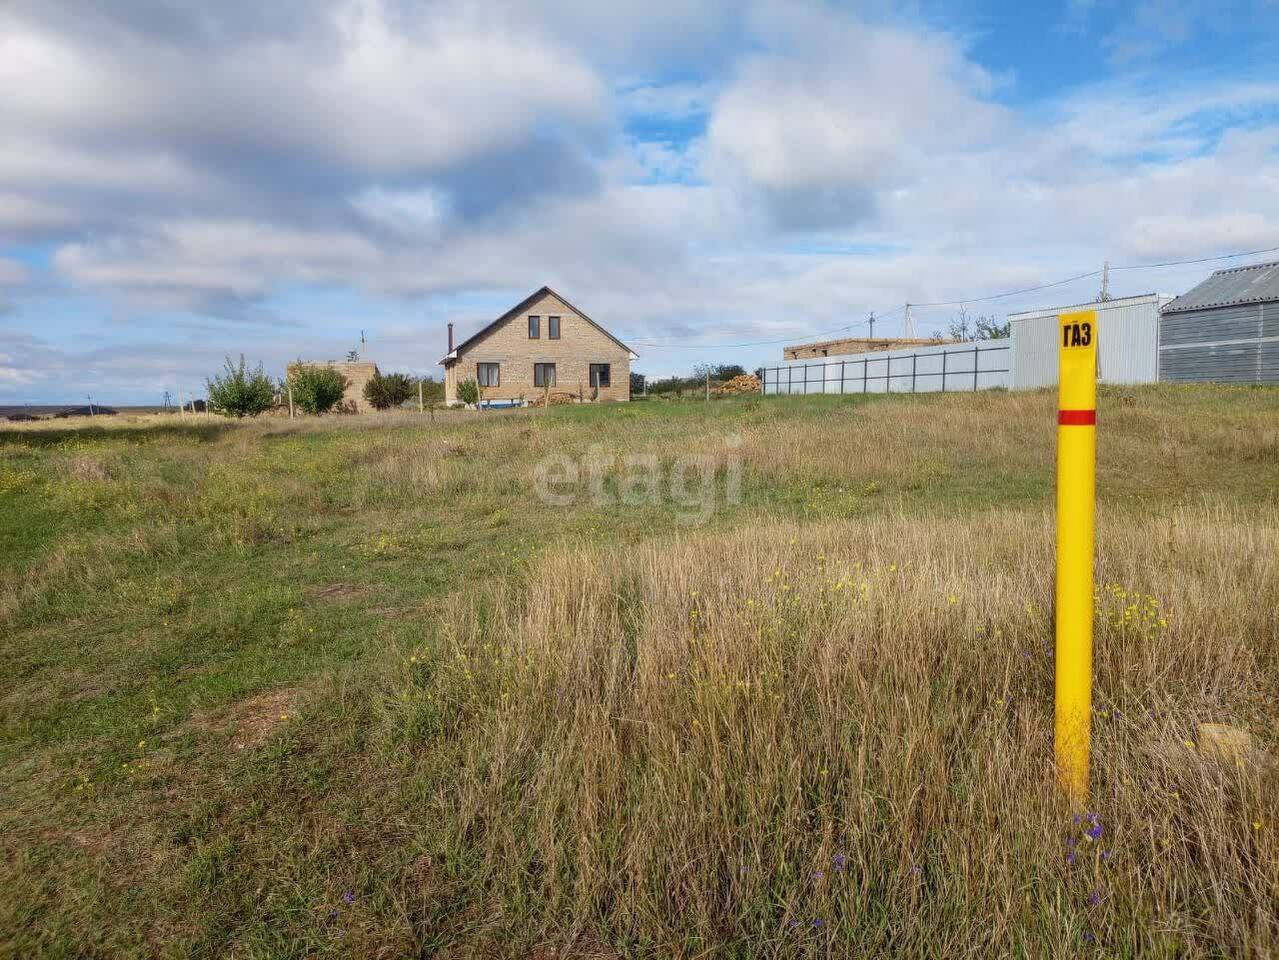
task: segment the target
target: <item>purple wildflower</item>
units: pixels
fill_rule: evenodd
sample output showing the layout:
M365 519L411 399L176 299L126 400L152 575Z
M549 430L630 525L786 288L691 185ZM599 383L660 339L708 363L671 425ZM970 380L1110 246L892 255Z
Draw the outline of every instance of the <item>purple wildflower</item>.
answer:
M1065 861L1068 866L1073 866L1076 861L1076 853L1072 850L1065 856Z
M1102 836L1103 830L1100 820L1098 820L1093 822L1085 832L1089 839L1094 841L1098 840Z
M1101 900L1101 890L1094 890L1088 895L1087 902L1088 906L1095 906L1099 904Z
M354 891L349 890L344 893L342 898L345 903L349 905L354 903L355 899L355 895Z
M1083 938L1084 942L1091 945L1096 943L1096 938L1094 934L1090 931L1085 931L1083 934Z
M922 873L922 867L918 865L913 865L910 869L910 873L914 876L920 876Z
M823 928L824 922L821 918L813 919L813 926L815 930L819 930Z
M813 876L814 880L821 880L824 876L824 872L820 870L815 870Z
M842 871L845 869L847 860L844 854L836 854L833 859L833 866L836 871Z

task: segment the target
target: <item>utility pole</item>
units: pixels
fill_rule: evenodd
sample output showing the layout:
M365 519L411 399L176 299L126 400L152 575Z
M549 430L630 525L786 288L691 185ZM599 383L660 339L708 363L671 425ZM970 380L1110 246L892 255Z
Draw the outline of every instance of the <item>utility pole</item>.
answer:
M875 316L873 310L869 316L869 339L874 341L874 334Z
M908 301L905 305L904 324L904 335L906 339L912 339L915 337L913 319L911 311L911 305Z
M1101 288L1099 297L1099 301L1104 302L1111 300L1109 289L1109 277L1110 265L1108 260L1105 260L1103 268L1103 275Z

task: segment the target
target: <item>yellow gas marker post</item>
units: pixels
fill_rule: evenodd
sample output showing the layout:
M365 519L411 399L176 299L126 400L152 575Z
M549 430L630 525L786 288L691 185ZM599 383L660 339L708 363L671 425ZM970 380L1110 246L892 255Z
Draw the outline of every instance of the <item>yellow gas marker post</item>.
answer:
M1094 596L1097 320L1095 310L1059 315L1059 405L1058 424L1055 655L1055 749L1058 778L1063 788L1078 804L1086 800L1089 782Z

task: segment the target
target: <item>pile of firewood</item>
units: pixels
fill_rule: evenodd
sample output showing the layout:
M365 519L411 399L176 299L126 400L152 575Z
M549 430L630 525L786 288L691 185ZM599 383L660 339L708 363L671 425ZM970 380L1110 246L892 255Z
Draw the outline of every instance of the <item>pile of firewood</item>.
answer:
M720 392L733 394L742 393L761 393L761 382L758 377L750 374L743 374L735 377L724 383L718 388Z

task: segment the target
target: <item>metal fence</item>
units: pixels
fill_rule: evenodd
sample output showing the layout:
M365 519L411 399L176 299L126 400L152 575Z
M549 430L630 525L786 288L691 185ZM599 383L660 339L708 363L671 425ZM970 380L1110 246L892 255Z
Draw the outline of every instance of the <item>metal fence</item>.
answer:
M912 351L893 351L872 353L816 363L797 363L765 368L761 391L765 395L872 393L909 393L971 391L1010 386L1011 344L1006 340L927 347Z

